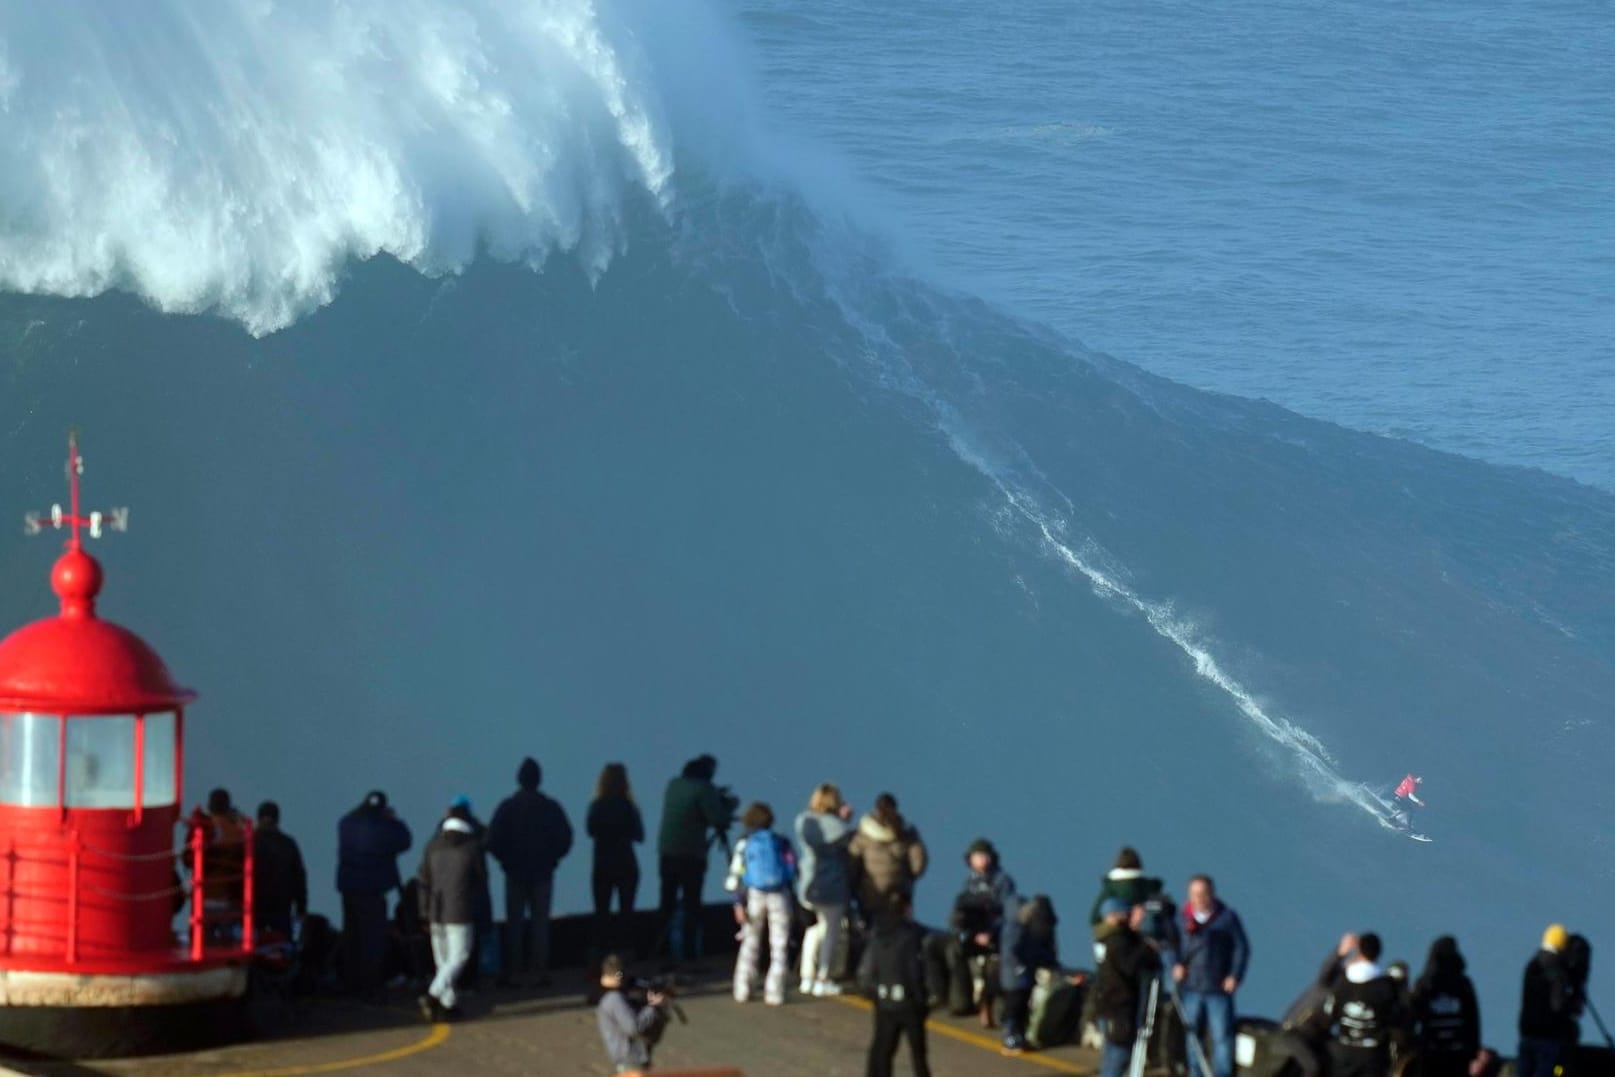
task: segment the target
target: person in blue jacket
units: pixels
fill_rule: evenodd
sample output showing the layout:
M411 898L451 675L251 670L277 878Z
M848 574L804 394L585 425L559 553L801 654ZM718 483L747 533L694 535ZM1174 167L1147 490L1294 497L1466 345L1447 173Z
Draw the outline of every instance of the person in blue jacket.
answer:
M1172 957L1172 975L1177 986L1186 1035L1191 1075L1207 1077L1202 1071L1197 1041L1203 1027L1209 1028L1212 1040L1212 1067L1215 1077L1233 1077L1235 1008L1235 994L1246 974L1250 953L1248 940L1237 912L1217 899L1213 880L1205 874L1191 878L1181 926L1181 934Z
M378 790L370 792L360 804L339 821L337 884L343 902L343 932L346 979L351 990L363 993L380 989L386 954L388 913L386 896L402 887L396 858L412 846L412 832L390 807L385 793Z

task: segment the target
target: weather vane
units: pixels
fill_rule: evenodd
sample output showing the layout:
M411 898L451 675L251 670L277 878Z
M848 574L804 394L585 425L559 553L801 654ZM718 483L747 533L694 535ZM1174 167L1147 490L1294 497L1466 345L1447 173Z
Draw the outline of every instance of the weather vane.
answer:
M87 528L91 538L101 538L105 530L124 532L128 527L129 509L125 507L90 512L87 516L81 513L80 500L80 478L83 473L83 460L78 451L76 431L70 431L68 438L67 474L71 504L66 512L60 504L53 504L47 516L31 512L24 515L24 534L37 535L47 527L58 530L66 526L72 530L68 545L74 548L80 546L80 528Z

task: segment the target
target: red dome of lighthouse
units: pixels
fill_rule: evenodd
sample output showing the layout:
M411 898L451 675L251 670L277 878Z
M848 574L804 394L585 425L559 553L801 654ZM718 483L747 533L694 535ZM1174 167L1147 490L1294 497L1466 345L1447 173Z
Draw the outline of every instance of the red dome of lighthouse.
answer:
M194 693L176 684L158 654L133 632L95 616L95 602L104 578L99 563L81 548L79 526L89 522L92 536L100 531L101 513L85 518L78 513L77 449L70 441L71 512L65 516L53 508L52 525L72 527L72 535L51 573L51 585L61 601L60 615L27 625L0 641L0 712L32 712L75 715L142 713L170 709L194 700ZM37 519L31 519L34 531L43 526Z
M134 713L170 709L194 700L194 692L176 685L162 660L149 645L128 629L94 616L93 602L102 574L96 561L81 550L71 550L58 561L51 578L62 601L62 614L29 624L0 641L0 711L28 711L75 714Z

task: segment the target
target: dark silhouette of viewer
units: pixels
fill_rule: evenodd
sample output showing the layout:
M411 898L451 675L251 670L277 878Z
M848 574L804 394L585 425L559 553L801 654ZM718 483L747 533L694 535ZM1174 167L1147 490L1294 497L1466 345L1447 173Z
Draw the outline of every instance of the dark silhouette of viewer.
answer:
M506 935L502 984L509 984L528 974L534 974L540 984L546 983L549 964L549 930L555 869L573 848L573 830L561 804L539 791L543 774L537 761L530 757L523 759L516 774L518 790L499 804L489 825L487 850L502 867L505 881Z
M866 1077L891 1077L895 1055L901 1039L908 1039L914 1077L930 1077L927 1054L926 1021L931 999L940 993L941 985L930 982L924 953L926 932L912 920L912 898L905 893L897 893L889 909L878 917L869 945L865 948L857 974L859 989L874 1003L874 1029L867 1057Z
M337 883L343 905L344 968L350 990L361 993L377 993L381 987L387 954L388 934L388 896L402 887L396 858L412 846L412 833L391 808L385 793L376 789L339 821Z
M699 926L704 881L708 866L709 835L726 833L731 823L736 805L714 783L718 762L709 754L688 761L680 775L669 782L665 792L658 844L660 881L660 917L670 956L674 962L698 959L702 951Z
M591 883L595 919L594 940L596 951L621 944L623 932L612 919L611 908L614 896L623 923L634 913L640 878L640 871L634 846L644 841L645 834L641 813L633 798L626 766L621 763L609 763L602 770L588 811L586 829L594 843Z
M1411 1004L1415 1048L1418 1054L1420 1077L1468 1077L1471 1063L1478 1057L1481 1047L1481 1018L1475 988L1466 973L1466 963L1453 936L1442 936L1432 943L1424 970L1412 987Z
M203 894L210 935L217 939L228 937L238 925L242 908L245 856L245 818L237 811L227 790L217 787L210 792L205 812L194 815L193 820L203 833Z
M307 914L308 892L305 865L297 842L280 829L281 813L276 801L264 801L257 808L254 851L253 890L256 923L260 931L272 932L286 938L293 937L295 924Z
M1143 1000L1150 983L1160 971L1160 954L1137 929L1144 916L1143 904L1131 905L1120 896L1104 897L1097 910L1101 921L1094 936L1103 952L1094 992L1094 1014L1104 1038L1100 1077L1121 1077L1128 1070L1139 1035Z
M1409 1019L1403 1007L1403 989L1380 964L1382 949L1380 938L1371 932L1358 936L1355 953L1346 957L1323 1008L1332 1030L1329 1048L1330 1070L1333 1077L1388 1077L1391 1071L1392 1046Z
M1572 938L1561 924L1552 924L1545 930L1540 948L1527 965L1524 973L1518 1026L1520 1038L1516 1069L1518 1077L1553 1077L1557 1068L1567 1063L1580 1035L1578 1017L1581 1011L1579 991L1567 956Z
M423 1017L430 1023L442 1016L459 1016L457 984L460 974L472 958L479 901L486 888L486 868L481 839L472 824L468 806L454 804L425 848L417 875L421 919L428 925L435 975L425 993L417 1001Z

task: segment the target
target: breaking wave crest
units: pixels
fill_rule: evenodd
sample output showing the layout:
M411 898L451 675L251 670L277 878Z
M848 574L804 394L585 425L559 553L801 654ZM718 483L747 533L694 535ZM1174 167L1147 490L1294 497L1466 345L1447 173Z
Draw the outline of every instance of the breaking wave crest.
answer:
M666 207L675 163L670 110L697 96L723 112L725 93L699 85L725 72L723 37L699 10L668 11L611 0L445 4L422 0L358 0L338 5L219 0L205 5L156 2L132 5L68 1L7 7L0 22L0 288L73 297L126 288L164 311L223 314L258 335L283 327L334 297L347 263L385 253L430 274L458 270L483 250L503 259L540 263L555 250L573 252L596 275L626 243L624 198L635 191ZM659 76L682 83L665 94Z

